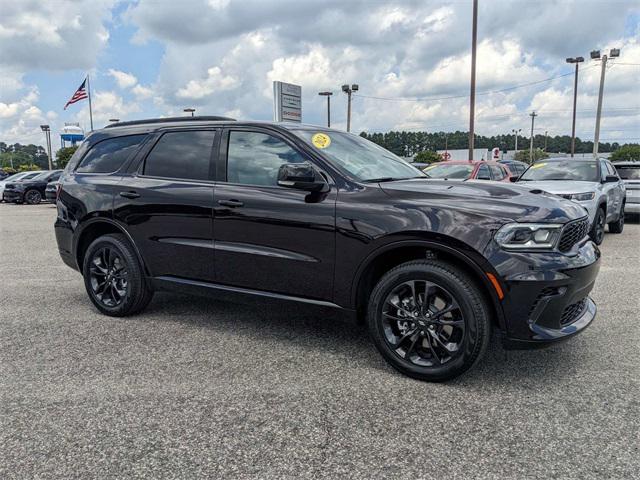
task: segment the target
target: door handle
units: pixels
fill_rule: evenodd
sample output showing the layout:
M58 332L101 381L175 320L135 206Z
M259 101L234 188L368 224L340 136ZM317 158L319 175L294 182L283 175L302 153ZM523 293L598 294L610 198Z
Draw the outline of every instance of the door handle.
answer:
M119 193L120 196L123 197L131 199L139 198L140 196L140 194L134 191L124 191Z
M219 200L218 203L219 205L226 206L234 208L235 207L241 207L245 204L241 201L236 200L232 199L228 199L230 200Z

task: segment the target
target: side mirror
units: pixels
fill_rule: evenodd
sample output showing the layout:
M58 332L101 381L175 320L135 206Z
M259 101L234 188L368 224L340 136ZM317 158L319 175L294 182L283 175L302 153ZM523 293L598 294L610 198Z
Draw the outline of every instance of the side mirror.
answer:
M615 183L619 181L619 179L617 176L613 175L607 175L603 183Z
M520 176L514 175L513 175L509 178L510 182L515 183L518 181L519 177Z
M284 187L292 188L314 192L325 192L329 190L329 186L323 177L317 173L313 165L306 163L288 163L280 166L278 173L278 185Z

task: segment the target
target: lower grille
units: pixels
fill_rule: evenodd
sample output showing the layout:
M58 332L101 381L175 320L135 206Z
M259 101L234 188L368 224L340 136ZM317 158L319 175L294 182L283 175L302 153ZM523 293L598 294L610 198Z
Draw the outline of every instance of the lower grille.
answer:
M572 304L565 307L560 320L560 324L563 326L569 325L579 318L582 313L583 313L587 303L587 297L577 302Z
M569 252L573 246L585 237L587 236L590 225L587 217L568 223L563 228L558 248L562 252Z

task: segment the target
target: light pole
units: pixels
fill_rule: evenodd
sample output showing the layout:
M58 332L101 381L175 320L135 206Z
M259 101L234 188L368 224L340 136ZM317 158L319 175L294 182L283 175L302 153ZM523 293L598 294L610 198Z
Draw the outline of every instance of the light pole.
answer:
M53 170L52 155L51 149L50 130L50 126L48 125L40 125L41 130L45 133L46 142L48 154L48 162L49 170Z
M478 4L478 0L474 0L473 5L472 41L471 69L470 96L470 109L469 132L469 161L473 161L474 153L474 127L475 105L476 75L476 58L477 36L477 26Z
M330 99L333 94L331 91L323 91L318 93L318 95L322 96L326 96L327 100L327 127L331 127L330 120Z
M522 129L512 129L512 131L515 135L515 147L514 145L515 153L519 152L518 151L518 136L520 131L521 133Z
M534 134L534 125L535 117L538 116L535 112L534 110L530 115L532 119L531 124L531 129L530 148L530 152L529 156L530 164L534 163L533 162L533 154Z
M351 118L351 109L352 93L359 90L358 84L354 84L350 85L346 84L341 87L343 92L347 94L348 98L347 113L347 132L350 132Z
M548 132L549 131L545 130L545 138L544 147L544 151L547 152L547 144Z
M571 157L574 157L575 147L575 137L576 115L577 95L578 75L579 63L585 62L583 57L576 57L574 58L567 58L565 62L575 64L574 94L573 103L573 115L572 124L571 147Z
M194 116L195 108L184 108L183 111L187 113L190 113L193 118Z
M590 53L591 59L602 61L601 66L601 76L600 81L598 103L597 110L595 131L593 153L594 157L597 157L599 145L600 124L602 111L603 94L606 66L608 58L607 55L600 56L600 50L595 50ZM612 48L609 53L609 58L617 58L620 54L620 49Z

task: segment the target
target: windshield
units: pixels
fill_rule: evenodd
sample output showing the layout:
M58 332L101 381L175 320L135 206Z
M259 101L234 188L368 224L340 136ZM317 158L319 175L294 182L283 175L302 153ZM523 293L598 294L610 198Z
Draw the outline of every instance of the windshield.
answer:
M357 135L329 130L317 130L300 129L291 131L315 149L325 154L338 167L344 170L359 181L365 182L398 180L425 176L424 174L389 151Z
M11 176L5 178L3 181L7 182L8 181L14 180L14 181L24 177L27 174L24 172L19 172L21 173L16 173L11 175Z
M597 162L593 162L570 160L564 161L542 161L534 164L520 177L519 181L543 181L560 180L583 181L595 182L599 181Z
M433 165L428 167L423 170L430 178L459 179L468 179L471 175L474 169L472 164L441 164L437 165Z
M26 177L29 179L35 180L39 180L43 179L49 175L51 173L47 171L45 171L43 172L38 174L32 177Z
M614 165L620 177L625 180L640 180L640 164L636 166L634 165Z

